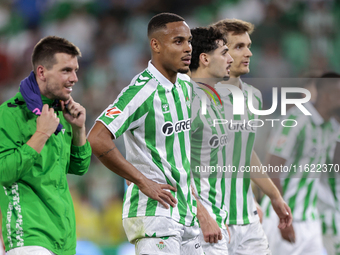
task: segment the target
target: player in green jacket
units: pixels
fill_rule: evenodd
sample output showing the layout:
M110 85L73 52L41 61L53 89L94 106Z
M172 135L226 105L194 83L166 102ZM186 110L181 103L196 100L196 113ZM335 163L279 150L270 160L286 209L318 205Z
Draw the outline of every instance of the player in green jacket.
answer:
M0 167L0 207L3 214L2 232L6 249L8 255L54 254L63 255L75 254L76 242L76 228L73 204L66 178L67 173L82 175L86 173L90 164L91 150L90 146L86 139L85 122L86 111L84 107L74 101L71 96L72 86L77 82L78 58L81 54L78 48L63 38L53 37L46 37L35 46L32 57L33 71L20 85L20 92L0 106Z

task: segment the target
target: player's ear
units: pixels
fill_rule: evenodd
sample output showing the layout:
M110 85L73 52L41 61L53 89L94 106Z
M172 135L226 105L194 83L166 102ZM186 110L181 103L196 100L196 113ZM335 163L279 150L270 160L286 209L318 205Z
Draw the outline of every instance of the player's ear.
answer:
M35 71L37 79L41 80L41 81L45 82L46 80L45 74L46 68L41 65L38 65L38 66Z
M204 66L208 66L210 61L209 55L205 53L201 53L199 57L200 63Z
M155 39L157 38L152 38L150 41L150 46L152 51L159 54L160 52L161 45L160 44L159 40Z

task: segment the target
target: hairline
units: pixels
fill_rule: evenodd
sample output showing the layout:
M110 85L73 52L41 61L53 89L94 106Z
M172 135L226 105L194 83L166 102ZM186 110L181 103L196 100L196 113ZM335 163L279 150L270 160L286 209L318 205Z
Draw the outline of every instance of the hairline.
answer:
M37 67L41 65L42 66L48 70L54 69L53 68L57 63L58 65L58 61L56 57L57 54L65 54L71 56L73 58L77 58L81 55L79 54L71 54L64 52L55 52L52 57L49 61L44 60L40 61L42 63L38 64L33 64L34 66L34 73L36 73L36 71ZM46 64L42 62L46 62L50 62Z
M168 29L167 25L172 23L181 22L185 23L187 25L185 21L184 20L182 21L177 21L169 22L165 24L163 24L165 25L156 29L149 35L148 36L150 40L155 37L153 35L156 33L160 32L160 31Z

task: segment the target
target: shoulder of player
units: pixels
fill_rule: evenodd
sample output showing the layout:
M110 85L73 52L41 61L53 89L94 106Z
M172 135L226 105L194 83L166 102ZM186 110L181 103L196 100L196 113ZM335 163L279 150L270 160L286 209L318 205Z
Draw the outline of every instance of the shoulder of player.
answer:
M5 123L9 120L14 119L20 120L23 122L25 122L26 117L25 117L29 111L26 106L26 103L19 92L14 96L0 105L0 120Z
M138 74L131 80L130 84L123 89L120 93L117 98L125 97L126 96L130 98L137 94L146 94L150 95L157 89L159 82L149 73L147 69L144 70L144 71Z
M26 109L28 110L26 106L26 104L19 91L15 96L6 101L0 105L0 111L3 112L11 114L21 111L22 109Z
M129 85L129 87L133 86L138 87L142 87L148 85L150 85L150 82L154 80L155 81L156 81L155 79L147 69L144 70L144 71L136 75L131 81ZM157 87L157 85L154 86Z
M244 90L248 91L251 90L252 90L253 95L259 98L262 98L262 94L261 91L253 86L242 81L242 85L244 86Z
M177 81L182 85L182 84L186 84L186 85L191 87L192 88L191 78L188 75L184 74L178 73L177 77Z

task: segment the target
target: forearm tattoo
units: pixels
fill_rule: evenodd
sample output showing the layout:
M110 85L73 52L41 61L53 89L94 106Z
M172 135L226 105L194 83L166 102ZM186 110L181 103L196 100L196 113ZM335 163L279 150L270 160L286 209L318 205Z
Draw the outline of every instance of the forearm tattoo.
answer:
M102 153L98 158L100 158L106 155L115 149L116 149L115 145L114 147L107 151Z

